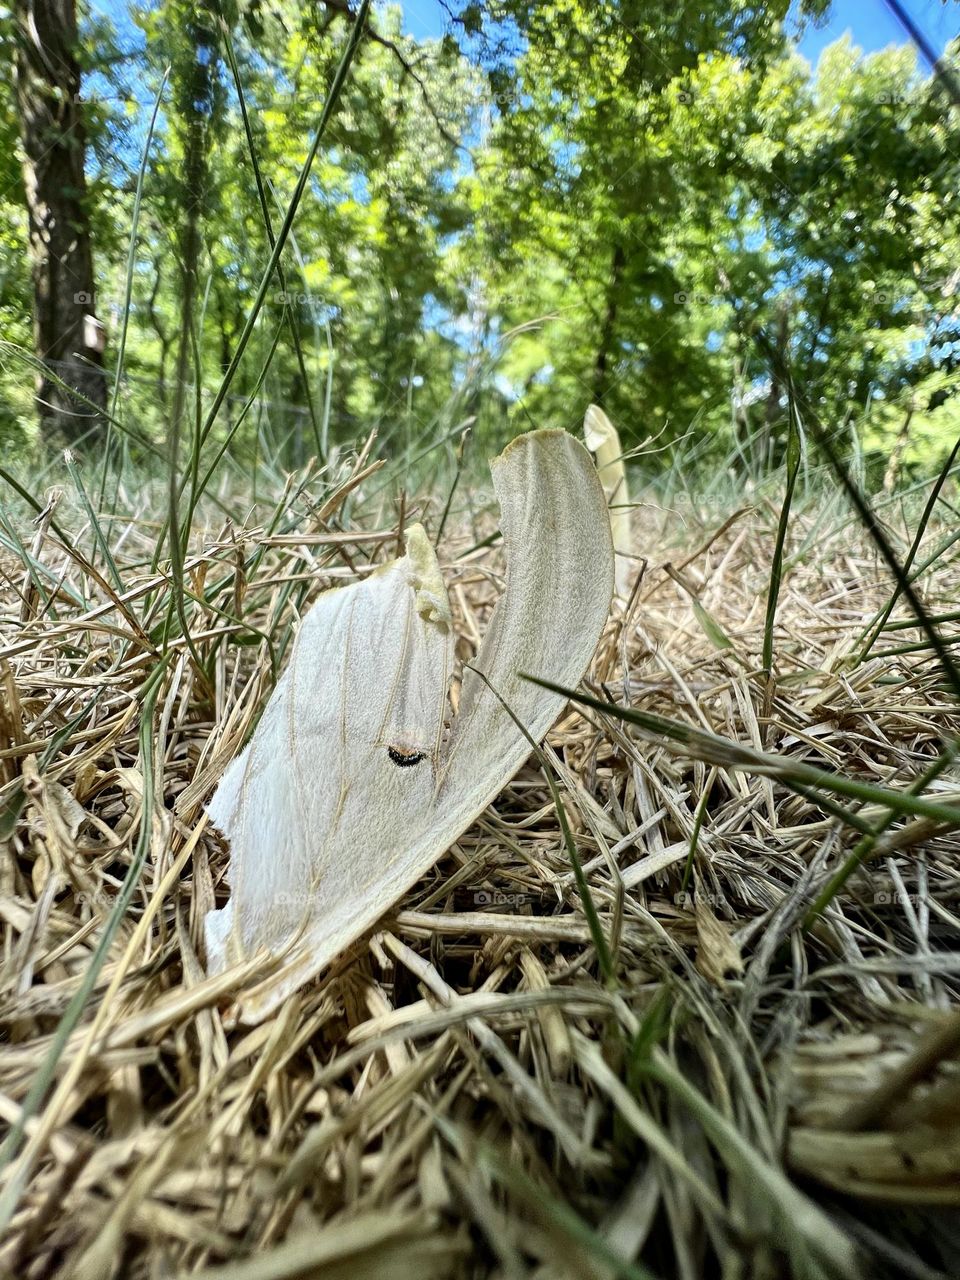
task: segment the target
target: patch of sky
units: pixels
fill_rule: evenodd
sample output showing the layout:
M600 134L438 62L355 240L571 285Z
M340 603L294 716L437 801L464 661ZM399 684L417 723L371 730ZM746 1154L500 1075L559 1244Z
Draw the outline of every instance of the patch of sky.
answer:
M787 30L794 37L797 49L814 69L825 48L848 34L853 43L866 53L875 52L893 45L900 46L910 43L908 35L884 0L834 0L824 20L817 24L801 18L799 0L793 0L787 17ZM908 0L909 13L915 24L920 27L939 53L956 34L956 8L942 0Z

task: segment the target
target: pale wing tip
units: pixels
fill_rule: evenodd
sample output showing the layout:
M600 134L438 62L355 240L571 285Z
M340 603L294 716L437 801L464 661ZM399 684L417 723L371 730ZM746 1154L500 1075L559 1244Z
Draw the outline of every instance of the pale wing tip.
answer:
M613 441L620 442L616 430L604 411L597 405L592 404L587 407L584 419L584 437L587 447L594 453L598 452L606 443Z
M233 901L229 900L222 909L209 911L204 918L204 935L208 973L212 975L225 971L229 967L227 948L233 921Z
M587 496L591 496L594 510L603 516L595 524L596 531L606 544L602 556L595 565L590 578L606 593L605 611L609 609L614 589L614 550L607 501L598 469L590 452L578 438L564 429L538 429L514 437L497 457L490 461L495 490L500 501L502 525L507 487L512 482L511 467L520 460L517 455L524 450L547 450L551 455L550 464L568 468L565 484L576 484L582 503L588 507Z
M211 822L225 837L230 838L234 817L242 789L249 747L246 747L227 767L215 792L205 807Z
M240 797L246 765L248 747L229 765L209 803L205 806L210 822L228 841L232 839L235 814ZM232 897L222 909L209 911L204 918L204 936L207 960L207 971L211 974L222 972L229 967L228 942L233 926L233 902ZM231 862L227 877L229 882L234 855L231 850Z
M453 622L446 589L435 550L422 525L415 522L406 531L406 556L411 568L411 573L416 599L417 612L428 621L449 625Z
M490 460L489 465L494 473L512 460L514 454L530 448L556 447L572 449L573 453L583 455L589 459L583 444L568 431L562 428L542 428L519 434L510 440L499 455Z

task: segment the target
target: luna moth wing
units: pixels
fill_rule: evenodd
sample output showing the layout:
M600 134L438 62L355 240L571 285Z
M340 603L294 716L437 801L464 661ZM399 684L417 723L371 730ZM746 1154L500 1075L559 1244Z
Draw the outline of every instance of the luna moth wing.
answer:
M321 597L301 627L288 670L251 741L243 774L228 770L209 810L231 842L234 896L224 909L207 916L208 961L215 971L251 954L259 945L282 957L280 967L240 995L238 1014L243 1022L259 1022L361 935L433 864L496 796L528 756L529 745L491 689L467 669L457 718L445 743L440 735L453 644L446 596L432 549L420 530L404 557L379 572L389 591L373 578ZM508 567L505 589L493 612L475 664L536 739L545 733L562 709L564 698L521 679L524 671L564 684L578 683L594 650L610 605L613 583L613 552L604 494L588 452L563 431L537 431L515 439L492 465ZM270 915L259 901L264 854L285 860L270 831L281 830L292 855L268 883L302 903ZM345 639L350 660L339 662L339 710L329 708L329 679L320 717L311 708L311 690L324 681L317 661L322 654L330 664ZM404 617L405 644L399 649L391 619ZM309 740L295 731L299 716L312 716ZM274 791L274 777L295 760L300 763ZM285 708L268 719L275 699ZM366 700L377 689L373 711Z
M635 575L632 561L630 496L622 448L618 432L606 413L599 406L590 404L585 412L584 425L584 439L587 446L595 455L598 474L608 502L612 536L616 554L615 567L615 586L617 596L624 600L629 597Z
M613 584L613 551L604 495L597 471L582 445L565 431L543 431L517 437L491 465L507 556L507 585L489 620L477 658L465 672L462 695L447 754L441 796L473 791L473 804L480 800L470 781L475 743L484 742L501 759L501 771L509 779L528 756L530 747L499 699L506 703L536 741L543 737L560 713L566 700L522 678L525 672L571 686L579 682L593 654L610 606ZM492 775L485 780L492 793L478 811L486 806L499 790Z
M230 902L206 918L208 965L215 972L246 959L261 946L278 955L293 943L310 918L324 918L334 934L347 903L368 890L368 865L385 843L414 839L430 811L452 663L453 635L442 580L423 530L416 526L408 532L408 553L358 583L322 594L301 624L290 658L247 748L229 767L208 808L212 822L231 840ZM398 768L389 752L423 756L415 768Z

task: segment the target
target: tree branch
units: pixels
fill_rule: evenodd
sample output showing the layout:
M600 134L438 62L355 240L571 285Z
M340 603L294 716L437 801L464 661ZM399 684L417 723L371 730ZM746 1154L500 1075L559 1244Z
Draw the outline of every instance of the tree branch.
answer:
M423 78L401 48L391 39L377 32L371 23L367 23L366 36L392 53L399 63L405 75L409 75L415 82L425 105L441 136L448 145L457 150L468 150L450 131L444 122L430 96ZM355 18L347 0L324 0L325 8L337 15L344 17L352 23Z

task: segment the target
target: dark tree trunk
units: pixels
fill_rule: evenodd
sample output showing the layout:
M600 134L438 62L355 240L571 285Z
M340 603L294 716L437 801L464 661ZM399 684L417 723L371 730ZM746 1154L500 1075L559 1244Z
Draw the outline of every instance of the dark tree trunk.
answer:
M23 165L34 288L35 352L60 380L93 404L85 404L44 373L38 380L38 405L42 431L73 441L102 422L101 413L106 404L106 386L103 368L104 328L95 315L95 289L84 171L85 138L79 94L80 71L76 56L77 34L75 0L14 0L17 23L16 92L24 158Z
M157 307L157 301L161 280L161 271L159 257L153 260L154 270L154 278L147 304L146 312L151 325L157 335L160 345L160 349L157 390L162 408L166 410L168 399L167 374L168 358L173 339L168 333Z
M602 406L609 389L609 366L615 334L621 282L626 259L622 244L616 243L613 248L611 262L611 274L599 345L594 364L593 379L593 398L596 403Z
M779 377L779 370L789 368L790 353L789 349L790 335L789 313L785 304L780 308L777 321L776 339L778 359L771 369L771 385L766 401L761 437L759 442L758 459L762 468L766 469L775 465L774 430L778 422L782 421L785 415L784 407L781 402L787 389Z
M195 386L200 387L203 369L194 366L194 308L202 247L201 227L207 208L208 159L217 108L219 49L218 45L216 7L212 0L200 0L190 9L186 24L188 61L175 67L176 107L184 150L181 203L183 212L178 241L181 277L179 333L170 442L172 464L170 477L176 476L179 442L182 428L186 424L188 407L187 390L191 367Z

